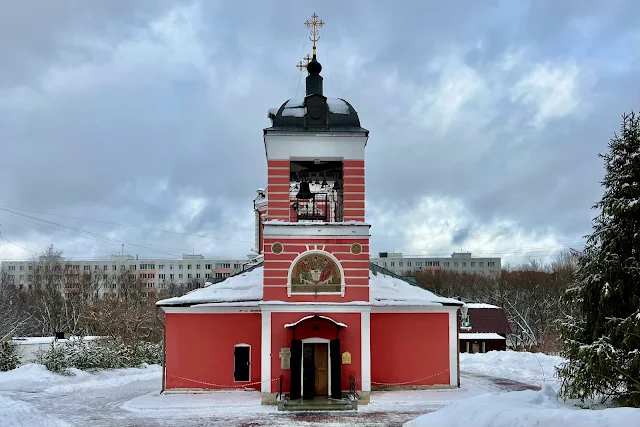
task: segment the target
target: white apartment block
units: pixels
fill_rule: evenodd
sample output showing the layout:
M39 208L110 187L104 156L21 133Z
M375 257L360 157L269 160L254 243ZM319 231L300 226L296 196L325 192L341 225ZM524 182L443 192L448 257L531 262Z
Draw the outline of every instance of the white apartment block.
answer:
M119 272L128 270L136 273L141 281L148 288L157 290L172 282L178 285L189 283L198 283L203 284L207 281L216 281L242 271L248 259L213 259L195 255L183 255L181 259L140 259L131 255L112 255L110 259L100 260L70 260L63 258L57 260L63 267L64 275L78 275L91 273L99 275L101 288L108 289L115 287L114 282ZM14 284L25 286L28 282L28 275L33 272L39 261L2 261L1 269Z
M421 271L453 271L463 273L484 275L491 276L499 276L501 271L501 258L484 258L472 257L470 252L454 253L449 257L405 257L402 253L394 252L380 252L377 258L372 257L370 261L379 266L387 269L399 275L404 275Z

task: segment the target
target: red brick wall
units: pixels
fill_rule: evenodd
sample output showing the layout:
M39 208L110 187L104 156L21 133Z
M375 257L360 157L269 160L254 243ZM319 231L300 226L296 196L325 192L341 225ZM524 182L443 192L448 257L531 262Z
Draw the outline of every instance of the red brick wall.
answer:
M365 221L365 171L364 160L345 160L343 163L343 180L344 206L344 221Z
M270 219L278 219L288 221L290 208L289 203L290 166L290 160L268 160L268 214Z

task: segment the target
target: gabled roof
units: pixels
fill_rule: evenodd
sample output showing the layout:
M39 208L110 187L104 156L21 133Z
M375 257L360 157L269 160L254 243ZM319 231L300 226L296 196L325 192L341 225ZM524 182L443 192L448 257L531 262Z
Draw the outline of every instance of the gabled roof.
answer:
M506 315L503 309L487 304L476 304L472 303L466 305L469 307L468 312L471 325L471 330L464 329L460 329L461 332L470 333L497 333L505 336L511 333L511 329ZM479 305L482 307L477 307Z
M263 264L259 263L247 270L232 276L219 283L194 290L180 297L175 297L156 302L157 306L186 306L207 304L208 305L257 305L262 302L263 294ZM375 265L370 264L370 303L376 306L462 306L461 302L451 298L446 298L414 285L405 279Z

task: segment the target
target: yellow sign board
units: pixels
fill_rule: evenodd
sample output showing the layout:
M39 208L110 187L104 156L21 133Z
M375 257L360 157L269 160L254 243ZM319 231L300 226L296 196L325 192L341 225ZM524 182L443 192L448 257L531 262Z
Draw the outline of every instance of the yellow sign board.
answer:
M342 353L342 364L351 364L351 356L350 352L346 352Z

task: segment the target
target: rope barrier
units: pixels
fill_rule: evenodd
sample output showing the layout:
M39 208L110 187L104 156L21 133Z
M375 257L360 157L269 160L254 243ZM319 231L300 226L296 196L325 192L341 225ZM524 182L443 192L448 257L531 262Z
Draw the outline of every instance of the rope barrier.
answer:
M414 383L440 375L446 373L450 371L450 368L445 370L429 376L414 380L410 381L394 383L387 383L371 381L372 386L373 384L377 385L396 386L405 385Z
M260 381L238 384L230 385L226 385L211 383L183 377L171 374L167 374L167 376L177 378L183 380L205 385L228 389L233 388L244 388L250 386L277 381L281 378L273 378L269 380ZM371 381L371 385L398 386L410 384L425 380L437 376L441 375L450 371L451 370L447 369L426 377L404 382L390 383ZM361 384L361 379L356 378L355 380Z
M167 376L177 378L183 380L205 385L228 389L231 388L243 388L254 385L265 383L269 383L275 381L277 381L281 378L275 378L268 380L260 381L245 383L230 385L226 385L211 383L183 377L171 374L167 374Z

